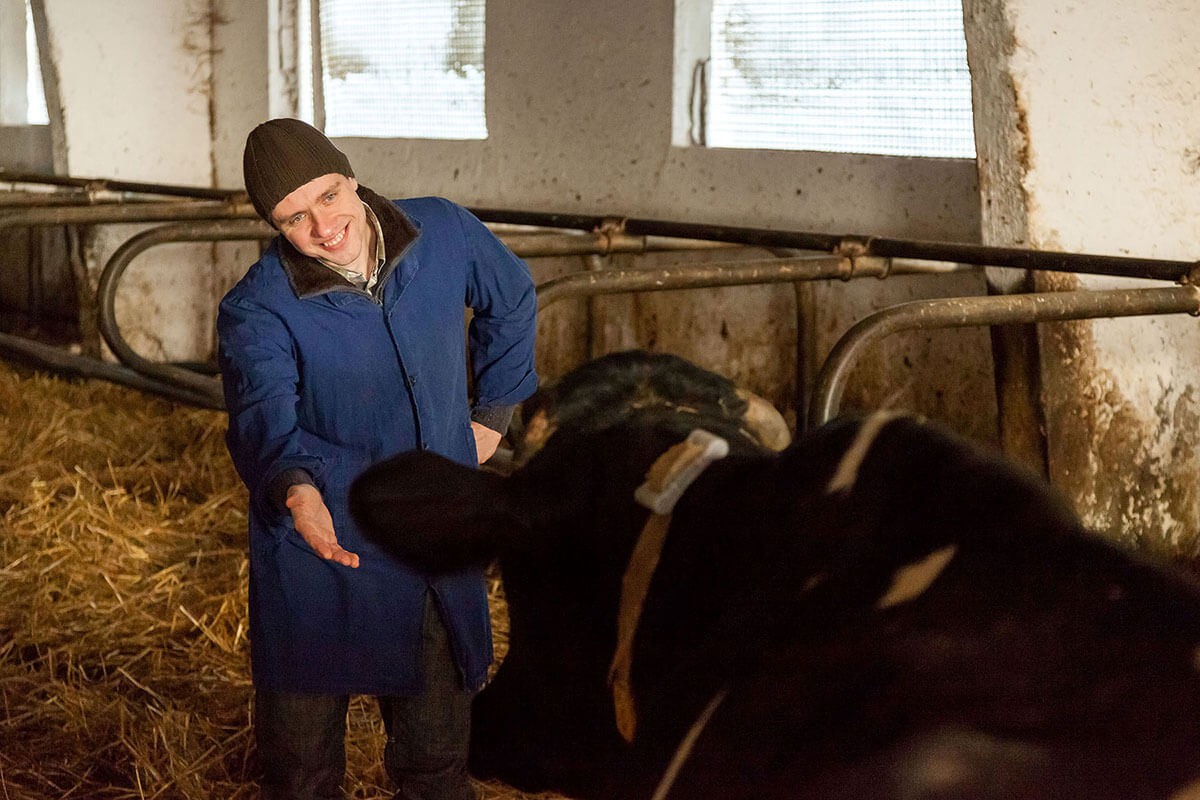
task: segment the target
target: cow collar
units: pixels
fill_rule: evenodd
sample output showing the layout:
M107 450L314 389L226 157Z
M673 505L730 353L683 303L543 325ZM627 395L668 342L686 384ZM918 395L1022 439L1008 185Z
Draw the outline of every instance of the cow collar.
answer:
M632 741L636 726L636 712L632 696L631 669L633 642L646 596L664 545L674 506L683 493L712 462L725 457L729 450L727 441L701 429L694 429L686 440L671 447L652 464L646 476L646 480L635 492L635 500L652 511L635 545L622 580L622 588L618 613L618 638L608 675L613 694L614 708L618 729L625 741Z
M382 231L385 250L385 261L378 279L378 284L382 285L394 270L400 258L420 233L417 225L392 203L368 188L360 184L357 190L358 196L374 213ZM315 259L298 252L285 237L280 236L280 260L292 288L298 298L305 299L336 290L355 289L352 283Z

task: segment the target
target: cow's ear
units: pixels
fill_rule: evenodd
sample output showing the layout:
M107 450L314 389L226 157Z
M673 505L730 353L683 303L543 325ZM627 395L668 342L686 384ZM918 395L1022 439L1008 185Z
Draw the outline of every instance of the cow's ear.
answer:
M510 535L515 522L506 511L505 480L498 475L466 467L430 452L413 451L376 464L359 476L351 486L349 497L350 512L365 535L387 551L423 570L439 572L486 564L495 556L502 541Z

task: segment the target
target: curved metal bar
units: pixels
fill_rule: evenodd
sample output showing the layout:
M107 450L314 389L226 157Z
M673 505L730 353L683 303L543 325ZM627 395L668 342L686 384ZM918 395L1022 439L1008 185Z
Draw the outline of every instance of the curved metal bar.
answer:
M858 255L935 260L977 265L1108 275L1177 281L1196 270L1200 264L1190 262L1005 248L973 244L906 240L848 234L839 235L674 222L644 219L618 219L622 232L635 235L653 235L713 240L750 246L836 252L852 250ZM539 213L479 208L471 211L485 221L592 230L614 225L614 218L592 216Z
M8 334L0 333L0 355L58 373L83 378L97 378L200 407L218 409L224 409L224 401L207 394L199 394L173 384L147 377L131 368L67 352L59 348Z
M175 383L206 396L220 398L221 394L219 381L176 365L148 360L136 352L123 337L116 322L115 299L118 282L134 257L150 247L160 244L190 241L221 241L269 238L277 234L264 222L256 216L254 219L208 221L202 227L193 224L161 226L144 231L125 241L108 260L99 278L97 289L98 325L101 335L119 361L140 373L165 381Z
M207 396L219 396L219 384L189 369L144 358L132 348L122 334L116 321L115 300L119 281L133 259L150 248L161 244L206 241L264 240L274 238L278 233L259 218L249 219L228 219L186 222L156 227L136 234L124 242L110 257L100 275L97 288L98 328L107 345L121 363L143 374L178 384ZM712 247L712 243L657 239L653 237L623 237L616 240L600 235L594 237L526 235L511 243L515 253L525 256L560 255L583 252L603 252L617 250L635 252L651 249L695 246Z
M881 310L857 322L837 342L824 362L815 382L809 416L809 428L816 428L837 414L842 393L854 360L868 345L896 332L907 330L1039 322L1179 313L1200 314L1200 288L1190 285L1167 288L1064 292L940 299L904 303Z

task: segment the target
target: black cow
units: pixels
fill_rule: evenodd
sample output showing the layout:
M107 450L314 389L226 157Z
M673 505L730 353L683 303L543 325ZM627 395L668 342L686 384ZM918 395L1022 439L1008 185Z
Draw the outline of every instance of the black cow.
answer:
M778 454L767 451L737 423L741 413L730 385L675 359L627 353L590 364L530 405L560 423L543 447L508 478L463 468L428 453L406 454L369 470L352 489L352 507L362 525L397 554L433 571L499 558L510 609L509 655L475 703L471 768L529 791L553 789L578 798L871 799L1183 798L1200 778L1200 589L1187 577L1133 555L1089 532L1041 481L932 424L884 416L833 421ZM615 671L623 577L649 514L633 497L654 462L695 427L705 428L729 441L730 455L710 465L678 501L641 610L629 664L633 705L616 711L609 678ZM589 398L607 393L598 410Z

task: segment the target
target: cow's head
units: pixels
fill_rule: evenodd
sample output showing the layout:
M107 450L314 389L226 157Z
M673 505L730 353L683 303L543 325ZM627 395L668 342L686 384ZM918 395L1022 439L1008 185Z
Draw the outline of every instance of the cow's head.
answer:
M725 380L672 356L627 352L589 363L526 403L524 438L517 445L519 467L508 477L466 468L431 453L411 452L372 467L356 481L351 493L351 508L364 531L401 558L432 572L500 560L510 618L510 650L495 678L475 702L471 767L478 776L496 775L527 790L552 787L569 793L596 794L595 785L581 785L627 745L617 732L607 674L616 638L616 617L622 577L634 543L649 515L633 498L653 461L700 426L730 441L731 460L754 458L786 444L786 427L778 414ZM740 515L703 487L704 477L692 492L708 500L691 512L696 516Z

